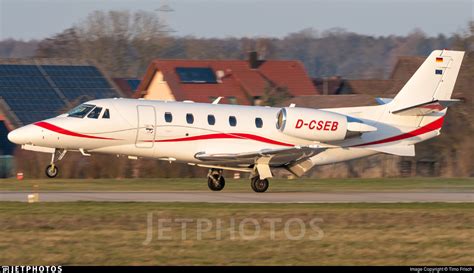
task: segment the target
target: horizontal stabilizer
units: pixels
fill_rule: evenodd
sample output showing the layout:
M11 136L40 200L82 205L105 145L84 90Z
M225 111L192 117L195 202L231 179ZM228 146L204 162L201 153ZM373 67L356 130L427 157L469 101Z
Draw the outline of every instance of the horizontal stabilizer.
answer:
M389 103L394 99L392 98L382 98L378 97L375 99L376 101L379 105L383 105Z
M365 148L372 150L388 154L391 154L401 156L415 156L415 146L413 145L405 145L400 144L396 145L380 145L368 147Z
M454 104L460 102L460 100L454 99L448 99L446 100L436 100L420 104L405 108L401 109L395 110L391 113L404 116L422 116L441 111Z

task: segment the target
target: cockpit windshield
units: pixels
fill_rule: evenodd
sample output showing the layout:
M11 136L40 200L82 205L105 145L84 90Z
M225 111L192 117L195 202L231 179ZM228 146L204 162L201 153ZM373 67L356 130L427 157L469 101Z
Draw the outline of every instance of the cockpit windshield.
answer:
M82 118L86 116L95 106L96 105L82 104L74 108L68 112L68 117L73 117Z

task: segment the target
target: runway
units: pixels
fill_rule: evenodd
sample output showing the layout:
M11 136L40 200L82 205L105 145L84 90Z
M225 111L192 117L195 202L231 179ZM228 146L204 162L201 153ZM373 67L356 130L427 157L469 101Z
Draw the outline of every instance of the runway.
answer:
M135 192L39 192L39 202L67 202L86 201L109 202L194 202L217 203L362 203L401 203L424 202L445 202L450 203L469 202L474 203L474 192L339 192L335 193L307 192L289 192L285 193L281 192L276 193L268 192L266 193L240 192ZM32 192L0 192L0 201L9 201L28 202L28 196Z

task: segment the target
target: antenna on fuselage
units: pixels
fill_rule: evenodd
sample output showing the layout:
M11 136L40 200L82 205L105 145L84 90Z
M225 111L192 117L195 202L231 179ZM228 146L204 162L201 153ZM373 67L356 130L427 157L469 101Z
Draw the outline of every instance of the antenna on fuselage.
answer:
M218 104L223 97L220 96L216 98L212 103L213 104Z

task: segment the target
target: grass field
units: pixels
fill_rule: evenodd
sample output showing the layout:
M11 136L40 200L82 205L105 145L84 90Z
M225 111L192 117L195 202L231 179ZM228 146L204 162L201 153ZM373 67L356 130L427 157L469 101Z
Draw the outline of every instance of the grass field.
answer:
M123 203L99 203L89 202L67 203L30 203L0 202L0 264L57 264L108 265L212 265L242 265L247 264L266 265L416 265L474 264L474 206L469 204L241 204ZM213 228L203 233L197 233L197 221L202 218L208 218ZM147 236L147 217L152 212L153 238L147 245L143 244ZM164 225L163 234L171 238L158 237L158 219L170 219ZM275 225L274 240L271 236L271 227L264 219L280 219ZM304 223L306 230L303 237L293 240L295 236L301 235L302 227L294 223L295 218ZM186 238L181 239L183 229L177 219L187 219ZM259 235L255 237L255 221L261 227ZM316 218L318 230L308 224ZM293 222L285 231L285 224ZM202 234L202 239L198 239L198 234ZM219 241L217 232L221 233Z
M470 204L443 204L439 203L411 204L213 204L191 203L111 203L89 202L63 203L34 203L0 202L0 264L61 264L90 265L247 265L418 265L474 264L474 206ZM431 191L474 191L474 179L456 179L407 178L403 179L328 179L271 180L270 192L304 192ZM11 180L0 180L0 191L208 191L205 179L169 179L25 180ZM227 179L225 191L240 192L251 192L247 179L236 180ZM205 221L209 231L198 233L198 221ZM147 239L148 221L153 224L151 240ZM166 220L163 229L158 227L160 220ZM269 223L270 219L276 221L273 228ZM295 239L295 235L301 235L304 229L303 236ZM188 227L182 229L183 220ZM165 237L158 236L161 229ZM181 238L184 231L187 238Z
M271 179L269 191L278 192L306 192L310 191L323 192L350 191L442 191L474 191L474 178L385 178L381 179L297 179L293 180L279 179ZM56 179L24 180L20 181L12 179L0 179L0 191L117 191L186 191L191 190L204 191L208 191L206 179L186 178L182 179L71 179ZM251 191L249 181L245 179L236 180L227 178L225 191L244 192Z

